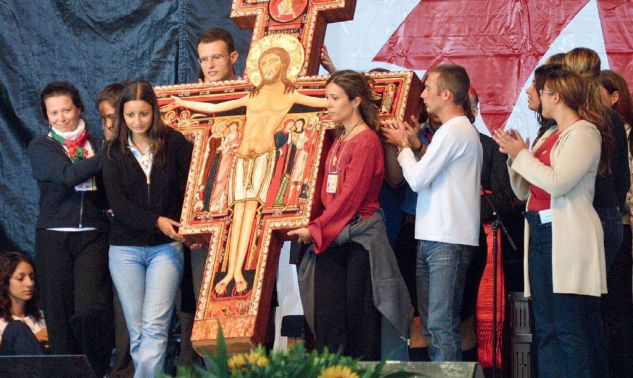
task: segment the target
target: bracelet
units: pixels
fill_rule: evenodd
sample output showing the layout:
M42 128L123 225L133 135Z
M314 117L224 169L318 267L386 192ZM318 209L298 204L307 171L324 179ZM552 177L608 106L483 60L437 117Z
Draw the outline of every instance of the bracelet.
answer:
M406 148L411 148L411 147L406 139L401 145L397 147L398 154L404 150Z

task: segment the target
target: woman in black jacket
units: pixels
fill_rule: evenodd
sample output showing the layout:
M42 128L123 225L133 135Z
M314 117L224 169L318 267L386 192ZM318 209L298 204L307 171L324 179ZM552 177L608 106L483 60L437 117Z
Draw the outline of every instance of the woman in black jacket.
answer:
M160 373L164 364L168 330L175 299L183 272L183 237L177 233L185 186L190 162L192 147L180 133L168 128L162 123L155 95L150 84L146 80L128 83L122 92L116 115L115 126L119 135L108 147L104 167L104 178L107 196L114 215L111 228L109 265L111 274L122 305L130 338L130 351L135 367L135 377L149 377Z
M28 151L34 177L37 181L40 191L39 214L36 224L36 240L35 247L37 274L48 325L51 354L86 354L97 376L102 377L107 372L111 352L112 324L112 291L108 268L108 222L104 211L107 207L101 179L102 155L100 151L101 141L91 136L81 116L84 107L78 91L73 85L67 82L50 82L40 94L43 115L50 125L47 134L35 137L29 144Z

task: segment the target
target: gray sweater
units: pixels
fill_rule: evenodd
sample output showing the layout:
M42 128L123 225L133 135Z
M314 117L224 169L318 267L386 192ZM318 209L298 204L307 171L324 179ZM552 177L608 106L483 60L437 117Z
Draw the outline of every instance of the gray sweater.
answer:
M413 314L413 309L406 285L399 270L393 251L390 246L387 238L383 214L381 210L376 212L368 219L352 224L348 224L340 233L331 246L336 246L355 241L368 251L370 266L373 298L374 304L379 311L399 333L401 337L409 338L410 325ZM316 257L312 244L303 255L299 271L299 286L304 313L309 326L314 332L314 297Z

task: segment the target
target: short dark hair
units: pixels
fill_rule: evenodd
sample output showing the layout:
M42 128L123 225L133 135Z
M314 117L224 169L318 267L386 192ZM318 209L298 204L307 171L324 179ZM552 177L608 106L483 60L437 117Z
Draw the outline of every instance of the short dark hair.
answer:
M438 91L447 90L452 93L454 104L461 106L469 119L472 123L474 120L474 116L469 98L470 80L465 68L459 65L453 64L441 64L430 69L427 74L436 73L438 74L437 81Z
M475 107L479 105L479 98L478 94L474 88L474 87L471 86L469 89L469 93L470 99L474 100L472 101L471 102L471 107Z
M100 103L105 101L112 106L116 108L118 102L121 94L125 86L125 83L117 82L108 85L102 89L97 98L94 105L98 108Z
M198 40L196 46L202 43L209 43L214 42L220 40L226 43L229 53L235 51L235 46L234 42L233 37L230 32L224 29L220 28L209 28L202 31Z
M70 97L74 105L82 112L84 111L84 105L78 90L74 85L67 81L54 81L47 84L45 88L41 91L40 95L41 109L44 119L48 120L47 110L46 109L45 100L48 98L62 95L66 95Z

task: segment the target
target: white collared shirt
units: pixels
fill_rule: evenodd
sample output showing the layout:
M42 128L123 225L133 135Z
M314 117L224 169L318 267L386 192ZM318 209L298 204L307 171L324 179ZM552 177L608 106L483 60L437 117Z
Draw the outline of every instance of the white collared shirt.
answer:
M131 151L134 157L135 157L146 176L147 182L150 183L150 178L151 170L153 162L153 154L150 147L148 148L144 155L135 145L132 140L130 136L128 136L128 147Z

